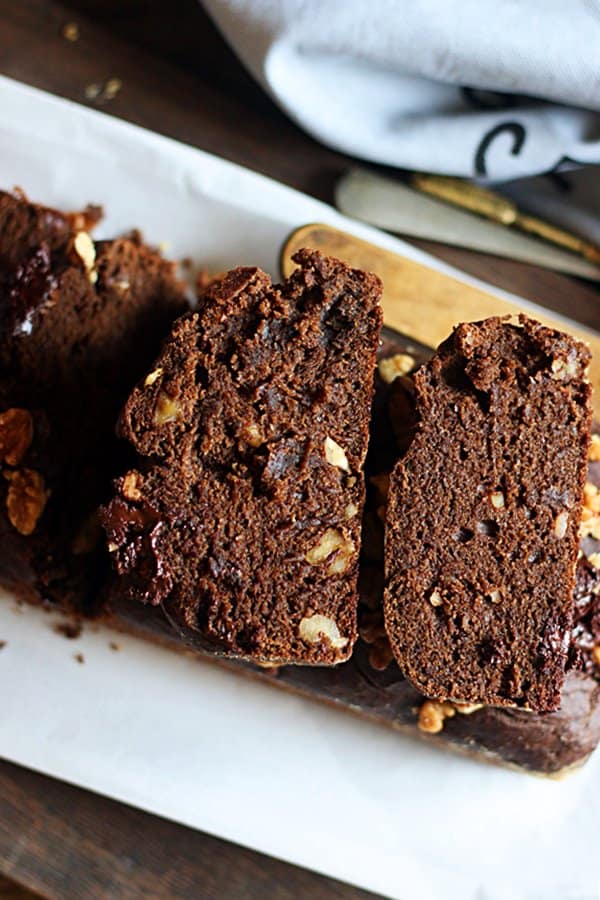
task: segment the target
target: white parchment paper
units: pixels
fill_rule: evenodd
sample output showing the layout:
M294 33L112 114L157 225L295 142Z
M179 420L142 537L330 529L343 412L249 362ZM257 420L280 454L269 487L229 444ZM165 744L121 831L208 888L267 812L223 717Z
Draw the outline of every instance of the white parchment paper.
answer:
M592 900L600 898L600 756L563 782L543 780L463 759L330 709L134 639L89 626L75 642L53 632L51 615L0 597L0 640L8 642L0 652L0 752L5 758L253 848L403 900ZM99 233L109 235L139 225L151 242L169 241L173 257L189 256L212 269L257 263L276 275L279 247L292 228L314 221L326 221L448 272L452 270L397 240L346 219L328 207L276 183L211 156L0 77L0 187L22 186L33 199L73 208L88 202L101 202L108 212Z

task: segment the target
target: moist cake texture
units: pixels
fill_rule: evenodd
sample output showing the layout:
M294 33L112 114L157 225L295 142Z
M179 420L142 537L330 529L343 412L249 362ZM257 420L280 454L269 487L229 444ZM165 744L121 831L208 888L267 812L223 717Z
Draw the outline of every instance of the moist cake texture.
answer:
M125 444L120 448L113 429L128 392L151 361L175 316L188 308L172 265L142 243L138 235L94 243L88 231L102 215L96 206L79 213L67 214L30 203L21 192L0 193L0 584L31 600L91 610L107 566L95 509L106 500L112 478L126 465Z
M159 605L185 637L221 653L270 662L332 664L348 658L356 638L357 580L364 487L362 469L367 447L375 358L381 324L381 282L375 277L305 249L294 258L299 267L284 284L273 286L267 274L256 268L238 268L208 286L197 311L177 321L152 370L131 394L120 420L120 431L138 453L137 464L118 481L116 495L102 516L118 575L112 596Z
M394 655L402 672L426 697L501 706L514 705L544 712L558 708L569 657L575 610L573 597L583 490L586 476L591 424L590 386L584 377L590 354L582 343L521 316L519 326L497 318L458 326L429 362L415 374L417 429L409 450L392 471L386 517L386 585L384 603L385 625Z

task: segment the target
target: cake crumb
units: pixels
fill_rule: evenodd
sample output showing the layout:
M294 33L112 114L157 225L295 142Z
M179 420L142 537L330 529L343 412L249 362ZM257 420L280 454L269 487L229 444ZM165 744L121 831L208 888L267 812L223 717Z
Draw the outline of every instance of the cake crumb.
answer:
M78 653L74 655L74 658L78 663L82 664L86 661L85 660L83 653Z
M81 636L82 630L82 626L80 622L64 622L54 624L54 631L68 639L75 639Z
M4 640L0 640L0 650L4 649L6 647L7 643L8 642Z
M114 641L110 641L109 644L110 649L115 652L120 651L121 647L118 643Z

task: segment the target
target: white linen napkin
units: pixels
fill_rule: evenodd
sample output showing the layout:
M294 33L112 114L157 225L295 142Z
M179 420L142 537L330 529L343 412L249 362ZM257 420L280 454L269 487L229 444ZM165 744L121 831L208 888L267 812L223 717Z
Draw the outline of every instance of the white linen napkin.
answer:
M568 172L578 165L600 164L600 0L319 0L204 0L204 5L246 66L289 115L323 143L360 158L405 168L477 178L495 183L544 173ZM553 208L552 218L560 220L570 181L568 174L561 182L545 178L542 194L551 199L535 203L540 212ZM589 177L600 180L597 169Z

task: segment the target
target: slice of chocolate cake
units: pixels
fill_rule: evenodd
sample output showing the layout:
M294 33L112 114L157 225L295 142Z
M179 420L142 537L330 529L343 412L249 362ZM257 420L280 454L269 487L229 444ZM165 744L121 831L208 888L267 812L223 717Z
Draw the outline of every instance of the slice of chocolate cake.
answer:
M97 207L69 215L31 203L20 193L0 193L0 584L35 602L47 601L90 610L100 585L105 556L99 551L101 532L93 511L106 499L111 480L126 464L127 445L120 447L113 430L126 395L153 358L174 318L188 308L172 265L135 237L94 243L88 230L101 215Z
M154 367L129 397L119 429L139 454L137 466L118 481L117 494L102 516L118 573L115 595L163 606L166 613L187 638L222 653L269 662L333 664L349 657L356 638L357 576L364 488L362 469L367 447L375 356L381 324L379 279L314 252L302 251L295 259L299 267L286 283L275 286L259 268L238 268L207 288L197 312L178 320Z
M580 518L591 425L590 387L584 378L590 352L576 340L521 316L519 326L497 318L459 326L415 377L418 424L414 442L392 472L386 518L386 585L384 607L386 628L397 663L414 685L428 697L494 705L515 705L542 712L558 708L575 617L573 595Z

